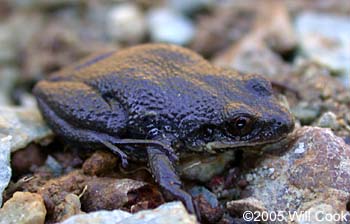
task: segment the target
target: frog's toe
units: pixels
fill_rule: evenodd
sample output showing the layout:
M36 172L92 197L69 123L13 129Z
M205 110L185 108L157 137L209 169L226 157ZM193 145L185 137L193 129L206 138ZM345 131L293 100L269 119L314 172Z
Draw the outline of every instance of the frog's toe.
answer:
M128 166L128 156L120 149L116 146L107 141L101 140L100 138L100 142L108 148L114 153L118 155L122 163L122 167L125 168Z

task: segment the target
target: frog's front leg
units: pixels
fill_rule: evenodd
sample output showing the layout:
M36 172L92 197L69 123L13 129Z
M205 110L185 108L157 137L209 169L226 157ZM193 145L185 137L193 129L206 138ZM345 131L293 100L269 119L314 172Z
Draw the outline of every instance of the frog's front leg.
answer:
M194 205L192 197L188 193L182 189L182 183L173 165L166 154L156 147L152 146L148 146L147 149L148 157L148 161L151 171L156 182L160 185L162 189L169 193L176 198L182 201L190 213L195 214L199 217Z

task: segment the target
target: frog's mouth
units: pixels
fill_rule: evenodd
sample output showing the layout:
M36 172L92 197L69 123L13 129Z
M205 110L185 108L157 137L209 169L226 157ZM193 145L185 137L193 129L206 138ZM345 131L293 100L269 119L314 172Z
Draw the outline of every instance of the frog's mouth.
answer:
M214 153L222 151L225 149L231 148L250 147L257 146L274 143L279 141L285 138L288 134L287 133L275 138L271 139L262 141L239 141L235 142L223 141L217 141L209 142L204 146L206 151L210 153Z

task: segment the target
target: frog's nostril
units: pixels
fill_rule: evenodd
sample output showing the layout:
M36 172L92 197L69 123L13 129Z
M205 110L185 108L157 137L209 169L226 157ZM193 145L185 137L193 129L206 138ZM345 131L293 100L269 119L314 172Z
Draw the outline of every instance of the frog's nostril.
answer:
M293 130L294 126L294 122L290 119L289 118L289 117L284 118L280 117L281 118L275 118L274 126L280 130L284 132L289 132Z

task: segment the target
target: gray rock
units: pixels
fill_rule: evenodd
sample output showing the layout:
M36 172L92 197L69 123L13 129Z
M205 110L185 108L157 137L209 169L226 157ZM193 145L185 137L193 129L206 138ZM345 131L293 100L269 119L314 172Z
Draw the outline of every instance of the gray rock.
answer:
M4 136L0 134L0 208L2 204L2 193L7 186L10 180L11 176L10 158L11 146L11 141L12 137L10 136Z
M88 214L76 215L62 222L61 224L86 224L90 223L101 224L113 223L118 224L163 224L161 223L174 224L180 223L187 224L193 224L197 223L195 216L188 214L185 208L181 202L170 202L162 205L155 209L151 210L147 210L138 212L134 214L119 210L107 211L101 211L89 213Z
M24 147L31 142L40 140L52 135L51 130L47 127L40 114L36 107L20 107L0 106L0 206L2 203L2 193L8 184L11 176L10 159L10 153Z
M4 25L0 24L0 63L8 63L14 61L16 57L16 52L15 48L14 37L11 31L12 31L10 26L8 25Z
M350 59L350 17L332 15L328 14L306 12L300 14L296 19L295 27L297 32L297 34L302 50L307 57L326 65L335 71L345 74L344 79L346 80L346 84L349 85L350 65L349 63Z
M46 214L46 210L43 199L39 194L26 192L16 192L11 199L8 200L0 210L0 224L44 224Z
M216 2L212 0L190 0L192 1L184 0L168 0L167 2L170 7L171 8L178 11L185 13L190 13L194 11L199 10L205 7L209 7L213 5Z
M195 32L195 28L193 24L189 19L178 13L170 9L164 8L160 8L158 9L154 9L149 12L147 16L147 21L149 26L150 32L151 37L153 42L164 42L176 44L180 45L184 45L190 42L193 37Z
M191 180L198 180L202 182L208 182L212 177L221 173L224 171L226 165L230 162L234 160L234 150L230 150L223 153L215 155L211 155L203 157L198 157L198 155L194 155L193 157L190 157L180 163L179 168L180 174L184 177Z
M219 206L219 203L215 194L211 192L206 188L201 186L196 186L192 188L191 188L189 192L192 196L193 197L195 197L201 195L205 198L208 203L209 201L209 203L211 207L215 207Z
M311 124L317 117L318 116L320 112L318 108L313 107L306 102L301 102L291 109L293 114L302 124L307 125Z
M0 86L0 90L1 88L0 95L0 105L7 105L11 104L10 96L13 86L14 88L15 83L19 76L19 72L17 68L6 66L8 67L4 67L0 68L0 81L1 79ZM0 30L0 34L1 36L1 32ZM1 48L0 51L1 53ZM0 60L1 62L1 58Z
M52 135L51 131L45 123L37 107L18 107L4 106L0 106L0 134L7 136L9 135L12 136L11 143L11 153L19 149L24 147L28 144L33 141L38 141Z
M295 131L290 137L290 143L285 145L287 148L282 155L267 154L259 160L258 165L252 171L247 171L244 175L247 180L249 179L249 184L242 194L251 196L262 202L262 205L269 211L295 211L299 213L308 211L315 214L315 211L327 211L326 213L346 214L350 195L350 146L345 143L342 139L336 136L330 129L326 129L313 127L304 127ZM293 220L297 223L316 223L303 220ZM273 172L266 172L263 170L271 170L271 167ZM326 222L329 223L339 223L337 222Z
M325 128L331 128L333 130L338 130L340 126L337 120L337 116L332 112L327 112L323 114L322 114L320 118L319 118L317 122L317 126Z
M107 13L106 23L107 35L113 40L123 42L132 43L136 43L141 41L145 35L146 31L146 24L143 13L135 4L131 3L125 3L123 4L119 4L111 8Z

